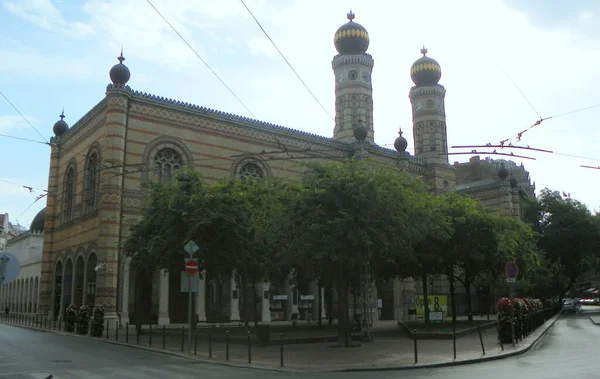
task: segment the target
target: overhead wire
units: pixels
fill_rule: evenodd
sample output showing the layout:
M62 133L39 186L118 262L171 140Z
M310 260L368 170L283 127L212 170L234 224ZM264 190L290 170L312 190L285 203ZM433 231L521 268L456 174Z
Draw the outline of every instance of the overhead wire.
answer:
M335 119L326 108L309 87L279 48L253 13L243 0L239 0L245 8L261 30L282 58L299 80L313 98L323 110L327 114L331 120L335 122Z
M35 130L38 135L48 144L50 143L46 140L46 139L39 131L20 111L8 98L0 89L0 94L11 106L23 119L33 130Z
M166 18L152 3L150 0L146 0L147 2L165 22L179 37L187 46L202 62L221 83L236 99L246 110L253 118L257 118L253 113L237 95L213 69L187 41L177 30Z

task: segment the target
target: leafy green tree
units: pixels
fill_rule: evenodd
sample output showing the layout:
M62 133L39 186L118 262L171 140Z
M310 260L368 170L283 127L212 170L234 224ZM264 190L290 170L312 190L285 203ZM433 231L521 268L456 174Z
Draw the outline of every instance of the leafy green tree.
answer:
M287 247L289 262L301 267L314 278L328 278L333 282L337 291L340 345L349 346L349 295L350 289L359 287L367 266L374 277L382 278L399 276L402 272L402 263L411 260L413 242L420 240L426 228L425 219L420 212L426 205L425 188L421 183L412 181L408 176L391 169L373 165L366 161L349 161L342 163L312 164L302 179L302 186L288 209L286 224L282 224L284 232L278 235L282 245Z
M572 288L578 276L596 265L600 251L600 229L597 217L592 215L589 209L583 204L576 200L569 197L564 197L557 191L543 189L539 198L540 214L539 224L540 238L539 245L545 252L550 264L548 269L555 269L559 267L562 273L559 277L563 277L567 280L560 286L560 297L563 297L566 292Z

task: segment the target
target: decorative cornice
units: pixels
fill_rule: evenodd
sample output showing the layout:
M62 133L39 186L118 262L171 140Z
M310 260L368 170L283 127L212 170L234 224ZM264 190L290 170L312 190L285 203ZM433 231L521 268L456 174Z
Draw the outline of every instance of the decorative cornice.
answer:
M372 69L374 65L374 61L371 56L372 55L367 54L361 55L338 55L333 58L332 63L332 67L334 70L340 67L347 65L360 65L365 66Z
M431 96L431 95L444 97L446 92L444 86L439 84L431 86L414 86L410 89L409 94L410 99L416 98L424 96Z
M108 99L104 98L100 101L90 110L73 125L67 131L59 140L59 145L73 145L73 138L78 134L80 129L101 112L106 106L107 100Z
M326 137L266 122L208 108L184 102L158 96L143 92L131 90L135 101L158 105L162 107L169 107L175 110L190 112L200 116L217 120L233 123L240 126L245 126L268 132L281 134L297 138L301 138L309 142L317 143L321 145L325 144L349 150L350 148L349 144L345 142L336 140L330 137Z

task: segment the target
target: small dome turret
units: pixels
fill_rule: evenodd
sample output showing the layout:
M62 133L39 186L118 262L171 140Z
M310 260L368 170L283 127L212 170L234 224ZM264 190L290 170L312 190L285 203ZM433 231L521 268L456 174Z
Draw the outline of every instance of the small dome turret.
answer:
M394 146L398 153L405 153L406 150L408 146L408 142L402 135L403 133L401 129L400 129L398 133L399 135L396 139L394 143Z
M504 164L505 163L501 163L501 165L497 172L498 176L501 180L505 180L508 177L509 173Z
M55 123L53 127L53 131L56 137L60 137L61 136L68 131L69 127L67 123L63 120L66 116L64 114L64 108L59 117L61 118Z
M34 218L31 223L30 227L30 231L33 233L40 233L44 231L45 222L45 218L46 208L43 208Z
M126 67L123 63L124 59L122 50L120 56L116 59L118 59L119 63L113 66L110 71L109 74L111 80L116 87L122 87L126 85L130 78L130 72L127 66Z
M510 174L510 185L512 188L516 188L518 186L518 182L516 178L514 177L512 171Z
M420 50L423 56L413 63L410 70L411 78L416 86L430 86L437 85L441 77L441 67L437 61L431 58L426 56L428 50L424 47Z
M367 30L360 24L353 22L355 15L351 10L346 14L349 22L341 26L336 32L334 36L334 44L337 51L343 55L359 55L363 54L367 51L369 44L369 36Z
M357 141L364 141L368 135L368 131L367 127L363 124L362 120L358 120L358 123L353 125L353 135Z

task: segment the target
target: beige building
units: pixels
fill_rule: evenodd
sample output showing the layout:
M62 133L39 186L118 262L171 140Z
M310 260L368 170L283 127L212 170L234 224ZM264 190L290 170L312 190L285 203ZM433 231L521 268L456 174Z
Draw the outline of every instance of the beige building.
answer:
M360 154L425 179L437 193L456 190L456 168L449 164L444 102L445 90L439 83L441 68L437 62L424 54L409 69L415 85L408 93L413 107L413 124L416 157L406 153L407 142L401 135L395 142L396 151L373 144L374 126L371 75L375 62L367 52L369 38L366 29L353 21L354 15L349 13L348 22L340 27L333 38L339 54L332 61L335 82L336 114L332 137L320 136L134 90L129 85L130 74L122 56L110 72L111 82L100 102L70 128L62 118L54 125L48 191L43 261L40 292L40 311L58 318L69 304L101 304L105 309L107 318L120 318L122 322L180 323L185 321L187 312L187 295L180 292L179 272L161 270L143 275L130 268L130 261L121 250L129 229L140 218L142 201L146 195L144 184L154 180L169 180L178 168L195 167L207 181L223 178L264 178L275 176L297 180L302 171L301 163L308 159L320 161L339 160ZM264 323L272 319L290 319L292 313L317 314L316 301L319 295L314 283L296 289L287 283L268 283L255 288L260 302L258 314ZM196 303L199 319L239 319L239 290L233 280L223 283L212 278L209 272L201 281ZM403 318L413 302L414 282L407 280L393 282L391 298L384 304L393 318ZM147 291L138 291L142 281Z
M9 283L4 283L0 285L0 310L4 311L7 307L10 312L26 314L32 314L37 313L37 309L39 296L39 284L41 272L42 260L42 253L44 237L45 209L42 209L34 218L28 231L19 234L8 240L6 247L6 251L12 254L18 259L20 266L20 270L16 279Z

